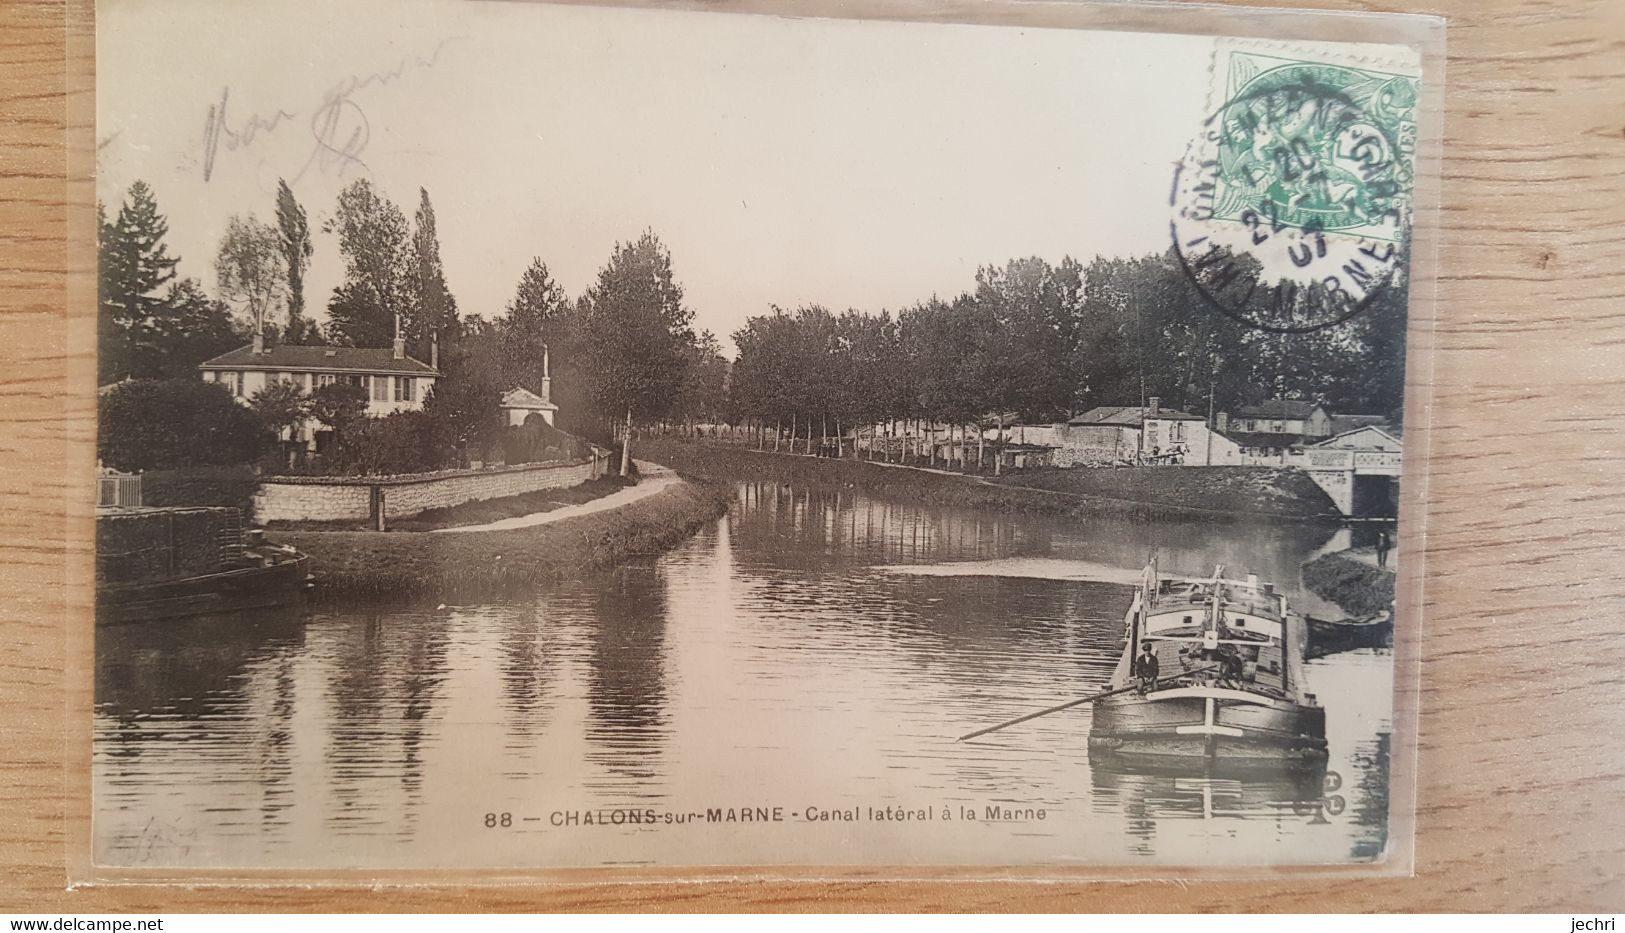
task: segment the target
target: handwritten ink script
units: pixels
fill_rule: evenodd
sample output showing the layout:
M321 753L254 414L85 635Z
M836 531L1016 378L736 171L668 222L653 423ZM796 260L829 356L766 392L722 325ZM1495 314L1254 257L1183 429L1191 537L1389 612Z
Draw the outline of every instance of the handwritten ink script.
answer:
M371 124L355 96L368 88L387 85L414 71L435 67L446 47L459 39L455 36L441 41L429 55L405 55L393 69L363 74L351 74L325 89L318 104L307 111L312 148L294 178L295 182L311 170L340 173L352 167L367 168L362 158L371 137ZM231 87L222 88L217 102L210 105L205 118L202 169L205 182L212 179L219 153L246 150L260 139L299 118L300 112L279 108L269 113L254 113L238 120L230 113Z

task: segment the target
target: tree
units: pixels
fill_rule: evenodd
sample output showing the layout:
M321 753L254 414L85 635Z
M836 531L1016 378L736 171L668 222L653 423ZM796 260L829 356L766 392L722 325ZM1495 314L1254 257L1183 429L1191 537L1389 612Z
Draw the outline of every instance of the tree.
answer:
M995 326L994 336L1003 346L982 348L991 406L1000 411L1013 410L1025 419L1048 420L1077 408L1083 380L1078 351L1078 337L1083 291L1082 266L1068 256L1056 267L1037 257L1009 261L1002 269L990 266L978 270L975 297Z
M158 295L160 289L175 279L178 257L169 256L164 240L168 232L167 220L159 213L154 193L146 183L138 180L132 184L112 226L102 259L101 282L105 300L129 328L150 317L162 303Z
M286 271L288 319L284 339L289 343L297 344L309 342L317 333L314 322L305 315L304 276L313 255L313 245L306 212L296 199L288 183L279 177L276 205L276 214L280 245Z
M311 415L334 431L335 435L342 441L348 429L365 416L369 401L367 391L360 386L348 383L331 383L317 388L312 394L309 410Z
M504 416L500 406L501 391L488 381L477 378L449 378L436 381L425 398L423 411L432 425L434 441L438 447L463 452L473 449L483 451L501 440L504 427Z
M564 290L552 279L548 268L540 258L534 258L522 275L513 298L507 305L501 344L504 356L504 376L510 386L517 385L540 392L545 350L573 375L579 372L572 306ZM576 379L560 379L560 384L576 384Z
M706 330L684 348L688 358L684 382L677 405L691 428L696 421L715 423L722 420L727 399L726 390L729 368L729 362L722 352L721 344L712 332Z
M449 349L459 336L457 304L447 285L441 260L434 211L426 189L420 189L420 205L416 214L412 245L412 304L405 330L409 345L415 349L420 359L430 359L430 346L438 340L442 351Z
M311 400L299 385L291 381L279 379L271 382L256 392L250 400L250 405L272 431L279 436L283 430L291 430L309 416Z
M342 307L344 315L329 319L328 337L338 343L362 347L386 345L397 332L397 316L410 317L413 313L412 237L408 222L398 207L377 192L366 178L353 182L340 192L334 216L323 224L324 231L338 234L347 277L335 292L328 308Z
M115 299L113 270L119 249L117 227L107 219L105 203L97 202L98 270L98 382L105 384L128 375L132 369L130 337L127 323L122 314L122 309Z
M389 345L394 333L392 316L378 301L370 289L356 283L345 283L336 287L328 305L328 321L326 327L326 339L334 345L364 347L380 347Z
M667 413L681 390L689 357L684 350L693 342L692 312L683 305L683 292L673 276L670 252L651 231L646 231L636 242L618 243L609 261L582 301L582 336L592 394L601 411L626 419L621 468L623 475L630 469L630 433L635 420L654 418Z
M171 284L164 298L166 328L152 369L165 378L197 377L197 364L241 345L244 337L235 327L230 310L224 303L209 297L195 278L186 278Z
M99 290L99 376L102 383L128 377L153 377L161 374L157 365L160 354L158 346L170 312L161 289L175 280L178 259L169 255L164 239L168 231L167 222L158 209L153 191L143 181L135 181L112 223L106 220L105 209L98 204Z
M98 397L98 458L109 467L127 472L192 466L240 464L253 461L267 449L272 432L255 411L238 403L224 385L193 378L166 380L134 380L117 385Z
M289 278L281 237L277 230L253 217L232 215L216 258L217 289L225 299L237 305L246 321L249 333L264 335L267 325L289 293Z
M445 454L435 448L433 427L428 416L423 411L399 411L380 418L364 418L351 424L337 440L325 465L329 471L344 475L381 475L425 472L442 468L446 462Z

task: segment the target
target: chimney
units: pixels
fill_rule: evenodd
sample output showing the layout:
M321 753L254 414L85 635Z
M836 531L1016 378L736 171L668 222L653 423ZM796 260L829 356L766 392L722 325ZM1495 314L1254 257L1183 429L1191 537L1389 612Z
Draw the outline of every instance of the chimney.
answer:
M1160 397L1154 396L1150 396L1148 402L1148 414L1155 415L1160 413Z
M393 343L393 359L400 360L405 358L405 339L400 336L395 336Z
M431 334L431 358L430 363L431 369L438 371L438 333Z
M1227 412L1219 412L1216 416L1215 429L1219 434L1227 433L1229 429L1229 417Z
M543 401L551 403L550 351L548 347L545 343L543 349L544 350L543 371L540 394Z
M264 339L262 331L256 330L252 339L252 352L256 355L261 355L265 353Z

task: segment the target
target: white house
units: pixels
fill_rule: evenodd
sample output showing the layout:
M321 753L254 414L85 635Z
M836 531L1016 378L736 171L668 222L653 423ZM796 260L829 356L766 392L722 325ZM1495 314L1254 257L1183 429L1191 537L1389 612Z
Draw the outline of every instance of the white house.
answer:
M1231 448L1221 435L1211 432L1203 417L1161 406L1159 397L1151 397L1145 406L1105 406L1092 409L1071 419L1056 457L1058 466L1153 459L1189 465L1207 464L1210 450L1215 464L1225 462Z
M245 404L260 390L277 381L291 382L309 395L324 384L345 383L360 386L368 393L367 415L376 416L422 408L423 400L440 375L435 366L405 355L405 341L397 338L392 349L281 345L267 348L257 335L253 343L209 360L199 365L203 380L223 383ZM320 423L311 418L294 428L294 437L313 446Z
M1242 407L1233 416L1222 412L1216 420L1221 431L1260 435L1267 434L1291 436L1296 443L1306 438L1314 439L1328 437L1333 433L1331 416L1324 407L1312 401L1293 399L1272 399L1258 404Z

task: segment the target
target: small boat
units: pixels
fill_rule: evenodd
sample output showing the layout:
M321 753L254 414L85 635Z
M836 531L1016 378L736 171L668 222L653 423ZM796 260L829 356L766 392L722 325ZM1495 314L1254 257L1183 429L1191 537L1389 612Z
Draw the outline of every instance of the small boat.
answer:
M1369 617L1335 620L1328 620L1306 615L1309 641L1307 657L1313 658L1361 648L1392 647L1393 621L1390 612L1383 611Z
M224 508L138 508L98 509L97 625L152 621L291 605L301 602L312 585L309 556L292 547L267 542L261 530L242 531L240 510Z
M1323 764L1326 756L1325 711L1304 688L1302 668L1307 635L1304 620L1290 609L1286 597L1252 573L1243 580L1225 579L1221 565L1207 581L1160 578L1154 559L1146 568L1125 618L1125 648L1110 685L1119 692L1095 702L1089 743L1091 755L1136 764L1222 763L1239 765L1312 766ZM1157 661L1156 679L1136 675L1135 656L1147 645Z

